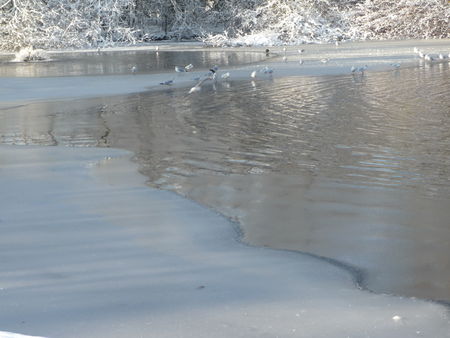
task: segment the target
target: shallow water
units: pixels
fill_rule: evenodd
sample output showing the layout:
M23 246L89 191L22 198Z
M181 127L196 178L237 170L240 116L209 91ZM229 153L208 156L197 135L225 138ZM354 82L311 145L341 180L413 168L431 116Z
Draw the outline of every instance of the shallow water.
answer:
M242 223L245 240L253 244L304 251L333 258L362 269L366 274L367 287L375 291L444 300L450 300L450 113L450 70L447 62L396 71L327 77L266 78L251 82L220 82L194 95L187 95L186 88L109 98L33 104L0 110L0 142L11 144L30 144L122 147L133 150L151 185L175 191L209 206Z
M232 66L261 61L268 59L264 53L252 52L231 52L189 51L177 52L148 50L122 51L113 51L103 50L99 52L75 53L62 53L49 54L50 61L26 62L12 62L14 56L0 55L0 77L40 77L94 75L132 74L132 67L136 67L136 74L142 74L155 73L168 70L172 71L175 66L185 66L192 63L199 69L209 68L213 65L226 66Z

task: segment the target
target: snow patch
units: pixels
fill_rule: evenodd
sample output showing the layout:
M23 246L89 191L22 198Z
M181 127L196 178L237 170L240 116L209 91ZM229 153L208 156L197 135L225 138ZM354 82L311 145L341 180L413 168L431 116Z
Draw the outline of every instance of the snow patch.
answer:
M15 333L3 331L0 331L0 338L46 338L44 337L36 336L32 336Z

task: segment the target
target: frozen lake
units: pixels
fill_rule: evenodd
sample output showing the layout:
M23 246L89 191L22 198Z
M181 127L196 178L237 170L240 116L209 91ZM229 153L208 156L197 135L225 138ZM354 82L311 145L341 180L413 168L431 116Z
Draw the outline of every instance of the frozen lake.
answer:
M417 64L391 71L329 76L295 76L223 81L205 86L200 94L188 95L186 88L175 88L110 97L23 103L0 109L0 142L4 144L91 146L124 148L135 152L135 158L151 186L174 191L210 207L239 222L244 230L244 240L254 245L303 251L332 258L360 269L364 274L366 287L379 292L450 301L450 262L448 258L450 238L450 155L449 151L450 137L450 72L449 63ZM264 53L220 53L194 52L183 55L173 52L159 53L160 66L152 69L142 53L128 53L84 56L73 64L74 55L60 55L60 61L37 64L1 64L1 76L32 76L124 74L136 63L143 74L173 69L173 65L192 63L204 68L216 63L226 67L266 59Z

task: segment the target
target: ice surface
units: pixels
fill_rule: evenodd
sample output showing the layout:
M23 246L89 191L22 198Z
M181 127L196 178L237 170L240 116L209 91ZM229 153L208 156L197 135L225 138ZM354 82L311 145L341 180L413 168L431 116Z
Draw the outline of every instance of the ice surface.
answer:
M175 194L146 187L135 166L128 161L129 153L114 149L0 146L0 223L2 256L0 262L0 328L5 331L52 337L386 337L450 337L450 324L446 308L439 305L418 300L379 295L360 290L355 285L351 271L315 258L297 253L245 246L238 241L237 233L232 224L221 216Z

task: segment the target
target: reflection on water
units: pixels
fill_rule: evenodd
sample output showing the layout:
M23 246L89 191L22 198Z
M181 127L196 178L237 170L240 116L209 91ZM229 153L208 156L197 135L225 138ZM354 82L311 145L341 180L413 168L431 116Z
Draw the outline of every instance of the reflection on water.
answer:
M168 51L140 50L138 51L106 51L86 53L75 53L53 54L50 61L34 62L11 62L13 57L0 56L0 77L40 77L86 75L130 74L133 66L137 69L136 74L153 73L167 71L173 71L176 65L184 66L192 63L196 68L201 69L209 68L213 65L226 66L232 66L247 63L257 62L267 59L265 53L249 52L227 52L193 51L176 52Z
M249 82L220 82L194 95L187 95L185 89L108 98L60 103L41 103L0 110L0 134L2 143L123 147L134 151L142 169L154 186L175 191L214 208L242 223L246 240L254 244L305 251L334 258L366 270L368 287L376 291L450 300L450 146L450 71L447 62L422 68L402 69L396 72L370 73L363 76L297 77Z

